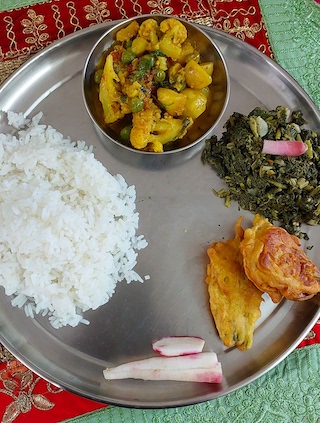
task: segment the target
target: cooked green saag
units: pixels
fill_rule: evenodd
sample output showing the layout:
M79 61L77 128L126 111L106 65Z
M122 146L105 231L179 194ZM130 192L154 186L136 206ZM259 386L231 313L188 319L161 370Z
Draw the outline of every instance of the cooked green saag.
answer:
M237 201L240 207L253 213L258 213L269 219L270 222L278 221L289 233L308 239L307 235L301 232L301 224L317 225L320 221L320 152L319 137L314 131L302 128L306 123L300 111L291 111L287 108L279 105L275 110L267 111L256 107L248 116L238 113L233 113L224 126L226 130L219 141L216 135L207 140L202 155L202 161L211 165L224 180L228 188L213 192L218 196L225 199L225 205L230 206L232 200ZM297 157L293 157L265 154L261 153L264 139L275 140L296 140L303 141L309 147L305 153Z

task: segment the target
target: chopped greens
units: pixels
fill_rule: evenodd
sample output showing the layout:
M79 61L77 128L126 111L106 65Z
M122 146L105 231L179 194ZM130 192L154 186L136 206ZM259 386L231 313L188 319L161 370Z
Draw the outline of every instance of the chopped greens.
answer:
M236 200L241 208L252 212L261 214L272 222L277 221L290 233L308 239L307 235L301 232L302 223L313 225L320 223L320 141L318 135L312 130L302 129L303 125L307 123L303 118L301 111L291 111L287 108L279 105L275 110L267 111L256 107L248 116L235 112L228 120L225 125L226 130L219 141L216 135L207 140L202 155L202 162L210 165L227 184L227 188L218 191L214 191L217 196L225 199L225 205L230 206L232 200ZM307 146L307 150L304 154L294 157L266 154L262 153L263 139L276 140L292 140L303 141Z

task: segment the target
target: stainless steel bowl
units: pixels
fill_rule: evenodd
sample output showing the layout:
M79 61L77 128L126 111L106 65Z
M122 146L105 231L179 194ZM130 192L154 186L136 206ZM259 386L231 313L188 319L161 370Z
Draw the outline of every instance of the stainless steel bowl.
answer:
M171 143L164 145L164 153L158 153L137 150L130 146L124 144L120 137L110 126L106 125L103 119L102 108L101 103L99 102L97 90L94 88L93 75L102 58L111 47L115 40L116 33L123 28L129 25L132 20L136 20L140 24L145 20L150 18L154 19L159 23L171 16L161 15L141 15L117 24L107 31L96 43L91 50L85 63L83 74L83 99L88 113L98 133L103 140L106 147L110 143L115 143L127 150L135 151L140 154L155 155L169 154L175 152L183 151L203 141L209 136L220 120L228 104L230 93L230 88L229 77L226 64L222 54L220 50L212 39L199 26L173 16L180 21L187 27L188 39L195 43L200 53L202 62L210 61L214 62L214 68L213 81L210 86L211 94L211 100L208 104L204 113L197 118L195 122L184 137Z

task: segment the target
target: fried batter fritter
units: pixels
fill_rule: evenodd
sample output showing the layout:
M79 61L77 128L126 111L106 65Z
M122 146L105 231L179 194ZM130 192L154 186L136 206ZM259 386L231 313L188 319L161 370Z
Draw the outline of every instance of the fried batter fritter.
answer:
M240 249L243 259L244 268L247 276L260 290L269 294L273 302L277 303L281 301L282 297L295 301L300 301L309 299L320 291L320 270L306 255L300 248L300 240L295 236L290 234L282 228L274 226L266 219L258 215L254 215L254 226L245 230L244 234L244 238L240 245Z
M237 220L236 227L236 235L234 239L227 240L226 242L214 242L207 250L210 262L207 266L207 275L206 279L210 300L210 307L219 335L225 346L230 347L236 346L241 350L246 350L252 347L254 327L256 320L261 316L260 306L262 299L262 293L247 277L244 271L239 245L243 238L244 232L241 226L242 216Z

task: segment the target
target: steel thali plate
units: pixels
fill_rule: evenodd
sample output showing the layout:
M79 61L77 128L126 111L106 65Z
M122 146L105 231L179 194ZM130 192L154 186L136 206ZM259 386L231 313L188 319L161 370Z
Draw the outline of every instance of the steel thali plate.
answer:
M253 346L248 352L241 352L235 348L225 348L219 339L210 313L205 278L207 260L206 249L212 242L234 236L234 227L237 217L244 214L244 225L251 225L253 215L238 209L237 203L228 208L211 191L224 185L211 168L202 164L200 159L201 148L175 156L170 162L138 160L136 154L124 157L119 149L108 149L99 138L87 114L82 100L81 75L87 55L94 44L112 22L82 30L54 43L32 58L0 87L0 110L22 111L31 116L40 110L45 113L42 122L51 125L73 140L83 139L94 146L96 156L112 174L122 173L129 185L135 185L137 194L137 210L140 216L138 233L144 235L150 245L139 253L136 269L141 276L150 275L150 280L128 284L124 281L119 284L114 295L107 304L83 316L91 321L90 326L66 327L55 331L44 317L26 318L24 312L10 305L10 299L0 287L0 340L19 359L43 378L69 391L101 402L132 407L153 408L187 405L212 399L225 395L251 382L275 366L294 349L319 318L319 296L305 302L282 301L278 306L267 299L262 306L262 316L257 323ZM204 28L220 48L225 58L231 77L231 96L226 112L215 132L219 136L223 130L223 124L234 111L247 113L257 106L272 109L279 105L302 110L311 128L320 129L320 114L308 96L292 78L272 60L240 40L216 30ZM210 384L129 380L107 382L101 373L105 367L153 355L150 342L166 335L195 335L205 338L205 350L217 352L224 372L223 384ZM315 246L307 255L320 265L320 227L306 228L310 238L307 244Z

